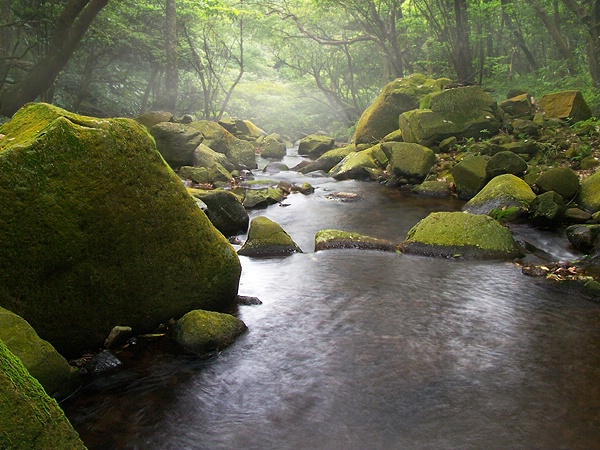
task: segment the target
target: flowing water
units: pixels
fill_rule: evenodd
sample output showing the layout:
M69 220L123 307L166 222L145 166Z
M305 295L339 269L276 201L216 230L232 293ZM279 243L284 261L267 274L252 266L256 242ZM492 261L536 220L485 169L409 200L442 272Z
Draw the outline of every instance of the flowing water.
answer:
M237 313L250 330L222 353L205 360L156 351L120 371L95 378L76 398L63 405L68 416L90 449L303 449L598 448L600 438L600 305L582 297L547 288L540 280L524 276L513 263L445 260L373 251L347 250L313 251L315 231L326 228L343 229L401 242L409 228L431 211L460 210L461 202L420 198L372 183L340 182L319 178L309 179L317 188L313 195L292 194L283 206L274 205L251 215L266 215L280 224L306 253L279 259L242 259L243 270L239 294L260 297L261 306L240 306ZM541 249L537 257L572 258L564 239L522 228L519 232ZM358 194L363 199L345 203L327 196L340 191ZM307 181L288 172L271 177Z

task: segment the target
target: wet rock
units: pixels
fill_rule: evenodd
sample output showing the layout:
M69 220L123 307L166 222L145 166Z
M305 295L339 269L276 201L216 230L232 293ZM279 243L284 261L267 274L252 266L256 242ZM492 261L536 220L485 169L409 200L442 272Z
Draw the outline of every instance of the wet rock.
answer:
M351 179L362 180L373 179L375 174L379 173L388 163L388 159L386 155L382 150L381 145L377 145L366 150L358 152L353 152L348 155L334 167L330 170L329 175L336 180L344 180Z
M357 124L354 139L355 144L373 144L378 142L387 135L399 129L398 118L402 113L418 108L421 99L428 94L441 91L444 85L449 83L449 79L441 79L437 80L429 79L420 74L413 74L408 77L397 79L387 84L380 94L362 115Z
M81 380L71 367L64 357L59 354L50 343L40 338L33 328L21 317L5 309L0 307L0 338L12 353L19 358L32 376L37 379L44 388L47 394L59 401L73 394L81 385Z
M287 152L287 148L285 143L278 139L274 135L270 135L264 138L263 145L263 150L261 154L262 157L268 159L280 159L284 157Z
M450 187L447 182L439 181L426 181L418 185L417 185L412 189L415 194L428 197L447 197L451 196L451 192Z
M472 156L464 159L454 166L452 173L457 193L460 199L468 200L474 197L487 183L487 158L482 156Z
M400 117L400 126L405 142L417 143L428 147L452 136L459 138L481 137L484 133L487 137L496 134L499 130L502 122L501 113L495 100L479 86L468 86L443 91L430 94L421 101L420 108L403 113Z
M304 195L309 195L313 193L314 193L315 189L310 183L306 182L303 183L303 184L299 186L294 184L291 188L291 192L299 192L303 194Z
M122 362L108 350L104 350L93 356L85 365L84 368L86 373L91 374L95 374L109 371L117 368L122 365Z
M437 257L475 259L512 259L522 254L521 249L508 229L489 216L458 212L440 212L431 214L414 226L408 233L406 239L400 246L401 251L406 253Z
M596 250L600 250L600 225L585 225L573 225L566 228L566 235L569 241L576 249L585 253L590 253Z
M322 155L316 160L309 163L302 167L297 169L300 173L307 174L318 171L328 172L348 155L355 152L355 145L350 145L348 146L342 147L328 151Z
M262 171L265 173L274 174L290 170L288 166L287 165L280 162L271 162L264 167Z
M237 299L237 303L240 305L249 306L253 306L260 305L263 303L258 297L246 296L238 295Z
M86 448L58 405L53 399L48 396L38 381L31 376L19 358L10 352L4 343L0 340L0 408L0 422L2 429L0 436L0 444L3 448L26 449L79 449L84 450Z
M133 331L131 327L125 326L115 326L111 331L106 339L104 343L104 347L108 349L116 348L125 345L131 336Z
M326 198L343 202L350 202L362 200L362 199L358 194L350 192L335 192L326 195Z
M566 208L564 200L560 195L553 191L549 191L537 196L533 201L531 205L531 221L538 226L545 227L556 226L561 220Z
M335 249L350 249L371 250L388 251L395 252L397 248L396 244L390 241L385 240L346 231L331 229L317 231L315 237L315 252L324 250Z
M505 210L509 208L516 208L515 215L527 213L531 202L537 197L526 182L512 174L505 174L493 178L477 195L467 202L464 208L465 211L475 214L489 214L496 210Z
M332 137L314 134L313 134L307 136L300 140L298 148L298 154L316 158L322 155L333 148L335 144L335 140Z
M165 163L145 130L135 121L128 119L97 119L76 115L50 105L35 103L23 107L0 131L5 135L0 154L0 191L3 201L0 210L0 272L4 278L0 288L1 305L26 319L41 337L47 340L64 356L75 356L90 348L101 347L114 323L125 323L142 333L171 317L181 315L193 305L205 308L218 308L231 302L237 293L241 267L235 251L190 197L181 181ZM198 286L204 287L199 295Z
M184 166L180 167L178 173L181 178L185 180L189 180L195 183L202 184L214 184L220 182L228 182L232 180L233 176L221 165L215 165L210 168L202 167Z
M381 147L388 156L389 160L388 172L392 173L397 177L422 182L429 173L435 163L435 153L430 149L421 145L412 143L394 143L384 143Z
M578 199L578 203L582 208L591 213L594 213L600 210L600 170L594 174L584 179L581 183L581 187Z
M542 173L537 179L535 183L540 192L544 192L553 191L559 194L566 201L572 200L578 193L580 188L579 177L573 170L567 167L560 167L556 168L552 168Z
M150 128L150 134L153 136L156 143L156 147L168 164L174 169L183 166L192 166L194 162L194 152L204 139L202 133L189 127L188 125L168 122L161 122Z
M251 222L247 240L242 247L238 251L238 255L257 257L265 257L288 256L294 253L302 253L302 251L287 233L276 223L265 217L256 217Z
M264 208L270 205L282 202L287 196L287 191L280 188L272 187L257 189L245 189L242 204L246 209L253 209Z
M574 90L565 91L544 95L538 102L539 107L543 110L547 118L564 119L568 119L572 122L589 119L592 115L591 111L584 99L580 91Z
M194 150L193 159L193 166L198 167L204 167L208 169L219 165L229 172L235 170L236 166L223 154L215 151L203 143Z
M581 208L572 207L566 209L564 213L564 218L567 222L583 224L591 220L592 219L592 215L586 211L579 209Z
M238 138L221 126L216 122L203 120L192 122L188 127L199 132L204 136L204 144L216 152L224 154L231 163L238 169L253 169L257 168L255 152L254 146L249 142Z
M224 349L233 343L238 336L247 330L246 324L232 315L215 312L199 310L195 310L186 314L176 322L171 332L171 338L180 345L189 351L202 355L214 351L219 351Z
M507 151L501 151L492 156L487 163L486 170L487 177L490 179L503 174L512 174L518 176L523 175L527 169L527 164L525 160L513 152Z
M240 233L244 233L248 230L249 218L247 211L235 195L227 191L216 190L197 195L207 206L205 213L214 226L226 237L232 236Z

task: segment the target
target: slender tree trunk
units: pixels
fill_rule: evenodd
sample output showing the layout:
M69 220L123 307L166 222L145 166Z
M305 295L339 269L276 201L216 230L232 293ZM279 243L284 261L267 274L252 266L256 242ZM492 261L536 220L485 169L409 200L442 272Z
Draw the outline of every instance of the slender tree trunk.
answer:
M454 0L454 10L456 27L455 32L455 56L454 54L455 67L459 81L472 81L475 74L473 69L472 56L469 35L470 31L469 26L468 11L467 0Z
M562 35L555 19L555 17L550 17L544 7L539 0L531 0L531 4L535 10L538 16L545 26L555 43L560 57L566 61L568 70L571 75L575 74L576 72L571 50L567 42Z
M71 0L65 7L57 23L56 29L48 52L45 57L38 61L27 76L15 84L5 89L0 96L0 115L10 116L26 103L33 101L52 86L57 76L66 65L94 19L103 8L108 4L109 0Z
M511 32L515 40L516 45L520 48L528 62L530 66L533 70L537 70L539 66L532 52L530 51L520 30L515 24L512 19L508 11L507 11L510 0L501 0L501 4L503 19L503 21ZM512 57L511 59L511 67L512 65Z
M178 87L177 52L177 32L176 9L176 0L166 0L166 24L165 41L166 55L165 78L165 84L162 96L161 108L173 113L175 113L177 103Z

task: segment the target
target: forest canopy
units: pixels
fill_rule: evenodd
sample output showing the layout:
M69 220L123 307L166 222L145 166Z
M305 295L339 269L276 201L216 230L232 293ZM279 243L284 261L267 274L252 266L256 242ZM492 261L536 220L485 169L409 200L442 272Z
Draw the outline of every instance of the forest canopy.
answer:
M224 116L252 119L261 128L295 137L318 130L347 138L360 115L388 81L417 72L433 78L446 77L461 83L479 83L492 90L499 100L519 89L536 96L562 89L580 89L596 115L600 108L600 0L291 0L54 0L0 0L0 114L10 116L26 102L38 100L50 102L75 112L99 116L136 116L148 110L167 110L179 117L188 114L198 119L218 120Z

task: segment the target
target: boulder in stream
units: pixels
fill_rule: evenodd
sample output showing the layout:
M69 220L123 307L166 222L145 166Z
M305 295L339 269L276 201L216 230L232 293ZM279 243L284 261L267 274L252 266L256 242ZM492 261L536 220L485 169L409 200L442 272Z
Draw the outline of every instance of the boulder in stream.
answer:
M486 215L479 215L461 212L438 212L431 214L416 224L408 233L406 239L400 246L401 252L428 256L454 258L477 259L512 259L522 254L521 249L508 229L492 218Z
M315 134L311 134L303 138L299 141L298 152L299 155L304 155L310 157L317 158L326 152L331 150L334 148L335 142L334 138L327 136Z
M257 257L265 257L288 256L294 253L302 253L302 251L289 235L285 232L281 226L266 217L261 216L253 218L251 222L247 240L238 251L238 255Z
M333 229L319 230L315 236L315 251L334 249L351 249L370 250L391 251L393 252L397 250L397 244L390 241L385 240L364 235L357 233Z
M528 212L529 206L536 196L529 185L526 182L512 174L504 174L493 178L477 195L467 202L464 208L466 211L475 214L485 214L502 215L504 219L510 220L520 216Z

